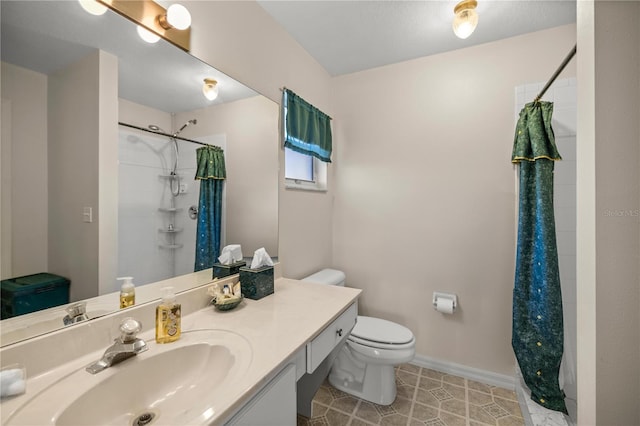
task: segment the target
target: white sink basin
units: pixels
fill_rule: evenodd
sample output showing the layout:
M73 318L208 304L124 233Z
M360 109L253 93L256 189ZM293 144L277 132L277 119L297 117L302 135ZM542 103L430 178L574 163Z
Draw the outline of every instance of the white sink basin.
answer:
M225 394L225 385L238 379L247 371L252 359L252 350L246 339L230 331L218 330L194 330L183 333L181 339L173 343L161 345L147 341L149 350L94 375L85 371L83 366L72 371L33 397L7 420L7 425L145 425L206 424L217 412L218 403L233 396ZM136 421L150 418L150 423Z

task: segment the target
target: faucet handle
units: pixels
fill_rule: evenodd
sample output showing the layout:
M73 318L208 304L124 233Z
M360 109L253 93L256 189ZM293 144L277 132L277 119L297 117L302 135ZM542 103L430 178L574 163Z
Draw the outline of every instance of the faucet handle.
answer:
M131 317L126 317L128 318L123 319L120 325L120 334L121 332L120 341L123 343L128 343L133 342L136 338L137 334L141 331L142 325L139 321Z
M82 315L86 313L86 302L79 302L68 305L65 309L65 310L71 318L76 317Z

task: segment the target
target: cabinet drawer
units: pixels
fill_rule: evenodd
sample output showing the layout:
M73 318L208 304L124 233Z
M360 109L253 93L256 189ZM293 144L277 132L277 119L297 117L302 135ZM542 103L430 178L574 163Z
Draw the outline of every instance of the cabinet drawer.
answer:
M341 315L330 324L315 338L307 344L307 373L312 373L332 351L336 345L348 336L355 325L357 314L357 304L355 301Z

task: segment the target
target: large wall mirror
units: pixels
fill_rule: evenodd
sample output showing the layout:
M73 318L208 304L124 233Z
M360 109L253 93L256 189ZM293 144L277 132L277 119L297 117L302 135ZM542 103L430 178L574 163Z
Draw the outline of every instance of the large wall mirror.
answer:
M196 221L190 217L191 206L198 206L199 182L194 180L197 142L220 146L225 154L227 175L223 199L221 244L241 244L246 257L262 246L275 258L278 254L278 108L277 104L163 40L151 45L138 37L135 24L109 10L99 17L86 13L77 1L1 1L2 26L2 148L0 152L2 182L0 247L2 280L45 272L70 279L70 302L102 299L90 318L118 310L117 298L102 298L119 290L118 276L134 276L139 304L160 297L155 291L144 291L144 285L194 272ZM64 306L2 320L2 346L63 326ZM217 80L219 95L213 102L203 97L202 88L205 77Z

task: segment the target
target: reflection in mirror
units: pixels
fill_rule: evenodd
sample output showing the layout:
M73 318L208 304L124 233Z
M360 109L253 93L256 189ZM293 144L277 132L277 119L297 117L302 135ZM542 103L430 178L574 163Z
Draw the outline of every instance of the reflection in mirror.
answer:
M161 39L157 44L146 44L137 35L134 24L110 11L101 16L88 15L75 1L1 1L2 40L2 180L0 252L2 280L45 272L70 279L70 302L88 299L87 312L90 318L118 310L118 276L134 276L137 304L161 297L153 286L142 285L194 272L195 221L189 217L189 208L198 201L198 182L193 179L197 144L186 140L217 145L225 150L227 176L224 189L221 244L241 244L246 257L262 246L276 258L277 242L278 105ZM64 305L2 321L2 346L63 326ZM218 81L219 96L212 102L203 96L202 89L205 77ZM173 135L187 123L176 139L118 124L125 123L144 129L155 126L157 132ZM195 284L204 284L210 276L199 272ZM4 331L12 329L21 329L10 339ZM186 290L190 280L180 281Z

